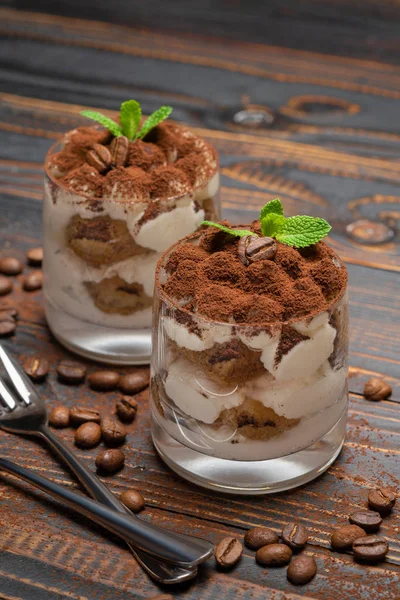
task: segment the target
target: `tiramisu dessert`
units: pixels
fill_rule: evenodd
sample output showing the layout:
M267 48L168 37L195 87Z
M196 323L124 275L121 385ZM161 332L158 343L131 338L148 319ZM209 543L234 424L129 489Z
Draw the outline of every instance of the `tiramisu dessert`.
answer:
M132 336L137 329L150 331L155 267L162 252L179 239L197 230L205 218L215 218L218 214L217 195L219 187L218 159L215 149L182 125L166 120L171 111L171 107L162 107L143 122L139 104L133 100L122 103L119 124L99 113L84 110L83 114L101 125L81 127L67 133L62 141L49 151L45 165L46 176L44 205L45 293L49 325L59 339L74 350L107 360L107 340L129 332L131 347L135 343ZM129 349L123 347L118 358L118 347L111 350L110 359L129 363ZM97 335L101 338L97 348L85 348Z
M285 218L279 200L273 200L261 211L261 219L248 226L231 227L228 223L210 223L208 228L177 243L164 254L157 267L152 378L153 434L156 447L174 469L178 444L203 454L223 459L225 463L235 461L266 461L295 454L306 448L314 448L332 431L339 427L338 453L343 442L347 408L347 339L348 335L347 276L345 267L333 250L321 240L331 228L323 219L304 216ZM190 465L197 464L190 453Z

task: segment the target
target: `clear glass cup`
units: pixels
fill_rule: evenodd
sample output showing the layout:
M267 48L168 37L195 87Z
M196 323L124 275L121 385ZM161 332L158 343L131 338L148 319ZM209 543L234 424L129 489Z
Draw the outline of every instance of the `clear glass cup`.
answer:
M344 442L348 403L347 377L348 311L348 298L346 287L324 311L298 319L261 326L240 325L214 321L193 314L166 296L163 286L168 277L164 267L171 253L181 244L197 244L200 236L195 234L176 244L163 255L157 266L154 306L151 398L152 437L156 449L167 465L186 479L211 489L240 494L259 494L283 491L308 482L328 468L338 455ZM276 363L276 351L283 332L291 337L293 331L300 341Z
M151 340L152 300L156 264L163 251L180 238L196 230L204 219L214 219L219 217L219 174L218 165L194 186L193 192L158 200L160 209L157 216L167 214L176 218L177 227L166 227L164 222L155 231L154 219L151 232L153 249L148 248L144 226L137 233L137 223L150 203L116 199L96 198L72 191L49 168L55 155L63 146L58 142L50 150L46 158L45 167L43 218L44 254L44 291L46 319L53 334L66 347L76 353L101 362L116 364L145 364L150 362Z

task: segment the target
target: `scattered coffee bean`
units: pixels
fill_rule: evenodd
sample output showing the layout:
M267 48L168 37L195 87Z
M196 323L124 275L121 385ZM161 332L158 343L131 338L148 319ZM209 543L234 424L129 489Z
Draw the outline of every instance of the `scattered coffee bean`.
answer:
M122 444L125 440L127 432L125 427L120 423L114 419L107 417L101 420L101 430L103 439L106 444L112 446L117 446Z
M0 296L3 296L11 292L13 288L13 284L11 280L4 276L0 276Z
M49 415L49 424L56 428L65 428L69 426L70 420L70 412L68 408L63 406L58 406L51 411Z
M120 499L125 506L133 512L137 513L144 509L145 503L144 499L142 495L139 491L133 490L127 490L120 494Z
M386 488L376 488L378 489L371 490L368 495L368 501L369 507L373 510L378 512L382 515L386 515L389 514L395 504L396 500L396 496L390 489Z
M331 547L335 550L339 551L343 551L347 550L351 548L354 541L359 538L364 537L368 534L361 527L352 524L353 525L345 525L339 528L332 533L331 538Z
M101 431L100 427L97 423L91 422L86 422L79 426L75 433L75 444L82 448L92 448L99 444L101 437Z
M114 390L118 386L119 378L119 373L112 371L108 371L98 371L91 373L88 377L90 387L94 390L103 391L110 391Z
M43 282L43 275L41 271L34 271L25 276L23 283L23 289L30 292L39 290L42 286Z
M63 383L74 385L81 384L84 380L86 375L87 367L77 362L70 360L64 360L59 363L57 368L57 372L59 380Z
M123 396L116 404L116 412L121 421L128 423L131 423L135 419L137 411L138 405L137 401L133 398L129 396Z
M257 550L262 547L271 544L278 543L279 539L278 534L271 529L267 527L255 527L246 532L244 539L245 545L249 548L253 550Z
M298 551L302 549L306 545L309 536L308 531L303 525L294 523L290 523L283 528L281 536L283 542L289 546L293 551Z
M33 266L41 266L43 259L43 248L41 247L37 247L31 249L27 251L26 255L28 263Z
M8 257L0 259L0 273L6 275L13 276L17 275L21 273L23 268L21 262L17 258L11 257Z
M377 401L384 399L391 395L392 391L392 387L384 381L380 379L376 378L372 378L364 385L364 395L367 399Z
M362 528L368 533L372 533L377 532L382 522L382 518L379 512L366 510L364 511L359 511L349 516L350 523L354 524Z
M317 566L315 561L313 557L304 555L294 558L294 559L289 566L287 572L287 577L289 581L295 585L303 585L309 582L315 575L317 571Z
M148 370L142 369L122 376L119 383L119 387L121 391L125 394L135 394L139 392L148 387L150 378Z
M101 423L101 415L97 410L88 408L73 406L70 411L70 420L72 425L77 427L82 424L88 422L93 422L99 424Z
M107 473L113 473L119 470L124 466L125 456L121 450L117 449L109 449L100 452L96 458L95 463L98 470Z
M43 381L46 377L49 371L49 364L47 359L42 357L37 356L31 356L26 359L23 366L25 372L34 382L38 382Z
M110 167L111 163L111 156L110 152L107 147L101 144L95 143L88 151L86 154L86 162L88 163L101 173L105 171Z
M289 563L291 559L292 555L292 551L288 545L284 544L273 543L268 545L264 546L257 550L256 555L256 561L262 565L273 566L283 566Z
M0 337L6 337L10 336L15 332L16 328L16 323L12 316L6 315L4 317L0 319Z
M352 546L355 558L362 561L373 563L383 561L389 549L387 541L383 538L375 535L370 535L365 537L355 540Z
M242 555L243 551L243 547L239 540L233 537L226 537L220 541L216 547L215 551L215 555L216 561L219 566L223 568L230 568L234 566L240 559Z

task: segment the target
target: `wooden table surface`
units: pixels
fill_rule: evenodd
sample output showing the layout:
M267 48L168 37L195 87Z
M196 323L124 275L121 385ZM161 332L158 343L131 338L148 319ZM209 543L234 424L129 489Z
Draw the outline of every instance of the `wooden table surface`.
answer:
M249 526L266 525L278 531L293 518L310 528L311 539L306 552L315 556L319 575L307 586L295 587L286 582L286 569L264 569L255 564L253 553L246 549L239 565L230 574L217 571L211 559L194 582L169 591L174 597L190 600L248 599L393 600L400 598L400 511L386 519L382 528L391 546L385 563L373 568L355 564L349 554L340 555L329 550L329 535L334 526L345 523L347 513L364 506L368 490L379 483L398 489L400 449L400 362L399 242L396 237L382 244L356 243L346 233L346 225L362 218L382 223L396 232L400 221L400 123L399 119L400 69L396 66L395 3L366 2L380 14L360 24L372 32L363 36L356 20L342 21L346 3L337 0L338 25L332 15L328 27L310 19L304 25L305 46L293 46L302 36L291 20L292 35L282 35L282 48L270 14L271 45L267 45L253 9L252 21L232 11L225 17L232 26L231 39L222 37L223 21L220 1L214 26L209 26L210 6L188 26L186 13L180 21L177 1L164 6L165 26L156 1L141 5L137 24L133 8L125 14L120 0L89 14L87 3L65 2L65 16L24 12L14 7L30 7L28 2L11 2L0 13L0 78L1 92L0 203L1 255L14 254L22 258L27 249L41 244L42 163L47 149L60 134L81 122L77 114L84 106L115 110L121 101L134 96L148 112L165 103L174 105L174 118L187 124L214 144L221 156L223 215L235 222L252 220L266 201L279 195L289 214L308 213L325 217L334 225L330 242L346 261L350 278L351 333L350 346L350 406L347 439L341 456L325 475L300 489L269 497L248 498L217 495L188 484L169 471L157 457L150 441L146 391L141 395L139 413L126 445L127 465L121 473L106 480L115 493L133 486L141 490L148 504L142 518L217 541L227 534L241 538ZM138 567L124 544L16 479L0 475L0 598L12 600L134 600L159 598L168 591L154 584ZM6 340L4 345L18 358L40 353L50 358L52 369L47 381L38 387L50 405L76 403L111 410L117 395L92 392L84 385L73 389L57 382L54 371L57 361L69 354L51 338L44 320L41 293L24 293L18 281L7 301L19 305L20 319L16 335ZM1 432L0 453L71 488L80 489L68 472L39 444ZM362 398L363 384L372 376L382 376L394 387L391 399L375 403ZM259 126L236 123L238 112L245 110L245 118L267 116ZM96 451L78 451L78 455L93 468ZM73 430L61 430L60 436L72 445ZM254 23L255 41L249 36L250 23ZM97 18L87 22L73 15ZM316 11L324 3L314 1Z

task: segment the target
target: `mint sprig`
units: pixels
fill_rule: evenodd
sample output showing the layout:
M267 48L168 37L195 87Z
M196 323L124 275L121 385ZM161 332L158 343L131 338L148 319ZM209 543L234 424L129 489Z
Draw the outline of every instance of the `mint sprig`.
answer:
M285 218L283 211L283 207L279 199L274 199L269 202L261 209L260 216L260 223L263 236L274 238L284 244L292 247L303 248L316 243L323 239L331 229L329 223L322 218L302 215ZM231 229L218 223L207 221L203 221L203 225L213 226L233 235L241 237L248 235L257 235L249 230Z
M126 136L130 142L138 139L142 139L155 127L164 120L169 117L173 109L169 106L162 106L148 117L143 124L140 130L139 129L142 113L140 104L134 100L129 100L122 103L120 109L120 125L111 119L96 111L87 110L81 111L81 115L85 116L99 123L108 129L115 137Z

